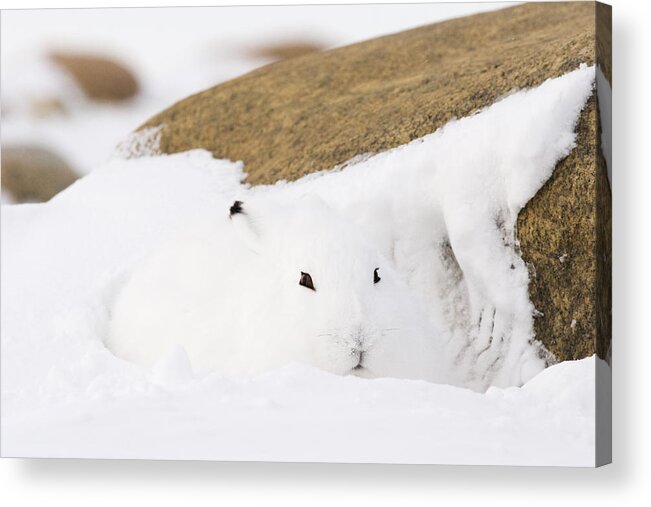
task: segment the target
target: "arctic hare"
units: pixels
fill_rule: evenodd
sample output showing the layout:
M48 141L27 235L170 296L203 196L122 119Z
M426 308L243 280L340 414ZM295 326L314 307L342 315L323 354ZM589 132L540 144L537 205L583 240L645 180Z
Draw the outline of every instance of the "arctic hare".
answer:
M236 375L253 374L292 362L303 362L336 374L351 374L364 377L391 377L447 381L439 334L391 264L351 221L337 214L317 198L303 198L290 205L257 198L245 203L237 201L225 207L223 215L200 233L170 242L141 263L118 295L113 311L107 345L118 357L145 365L151 365L172 346L178 344L184 347L194 367Z

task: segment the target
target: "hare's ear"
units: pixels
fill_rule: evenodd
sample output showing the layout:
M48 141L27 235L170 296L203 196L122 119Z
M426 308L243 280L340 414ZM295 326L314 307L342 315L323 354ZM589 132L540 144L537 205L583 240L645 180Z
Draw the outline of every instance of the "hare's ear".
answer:
M245 214L243 207L243 202L236 199L230 208L229 213L229 217L232 219L234 215L241 214Z
M255 252L259 252L261 248L261 233L258 225L255 220L250 214L248 209L242 201L237 200L230 206L229 213L229 218L233 225L235 231L237 235L249 248Z

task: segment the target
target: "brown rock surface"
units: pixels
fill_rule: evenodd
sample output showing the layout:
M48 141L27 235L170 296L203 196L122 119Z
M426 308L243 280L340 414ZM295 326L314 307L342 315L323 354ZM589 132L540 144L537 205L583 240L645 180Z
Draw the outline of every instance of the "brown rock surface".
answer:
M160 151L170 153L203 147L218 157L245 161L249 182L255 184L296 179L308 173L333 167L363 153L380 152L433 132L452 118L467 116L514 89L533 86L577 68L582 63L596 63L596 3L572 2L564 3L533 3L443 22L325 52L311 54L271 65L183 100L151 119L143 127L160 127ZM594 96L580 117L577 148L559 164L553 176L518 217L518 233L524 257L531 269L530 296L542 316L536 320L536 335L559 360L584 357L598 351L602 357L610 341L609 313L610 249L609 222L610 194L599 146L596 100ZM599 54L610 54L610 39L600 39ZM602 32L609 26L601 20Z
M139 89L138 81L132 72L126 66L111 59L95 55L90 55L70 53L54 52L49 55L50 60L56 64L73 77L86 96L91 99L101 101L121 101L131 98L136 95Z
M41 147L29 145L3 147L1 154L1 178L3 191L7 191L15 202L45 202L76 181L79 177L62 158L49 150Z

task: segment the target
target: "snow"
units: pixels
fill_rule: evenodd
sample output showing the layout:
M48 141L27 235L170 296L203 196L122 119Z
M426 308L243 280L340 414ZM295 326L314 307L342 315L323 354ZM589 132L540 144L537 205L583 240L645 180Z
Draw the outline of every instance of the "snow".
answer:
M574 126L593 87L594 67L584 67L533 89L516 92L473 116L454 121L430 136L339 169L268 187L243 186L244 163L213 159L204 151L128 159L116 157L46 203L2 206L2 350L2 456L19 456L308 461L594 465L594 374L602 365L595 357L545 368L532 329L533 308L527 294L528 272L519 255L514 228L517 214L551 174L556 163L574 148ZM193 347L181 339L144 366L116 358L105 346L115 305L134 274L166 245L191 245L221 234L232 222L225 218L234 198L265 212L261 231L282 232L283 212L274 211L277 202L297 208L308 225L316 214L303 200L320 199L330 213L364 235L363 249L386 263L385 270L401 278L432 325L440 331L446 359L460 377L447 385L415 379L342 377L306 364L292 363L243 375L238 372L209 371L197 365ZM296 273L300 269L291 258L278 265L278 273ZM228 291L239 304L247 301L227 283L214 291ZM281 323L277 317L266 322L270 337ZM286 228L290 246L303 240ZM301 296L320 296L298 287Z
M2 456L180 459L191 460L236 460L334 462L419 463L594 466L594 378L597 358L553 365L522 388L492 388L484 395L456 387L411 380L381 379L372 380L335 376L297 363L250 379L227 379L214 375L187 380L187 363L180 357L171 357L158 371L147 392L111 397L88 394L88 399L41 406L3 421Z

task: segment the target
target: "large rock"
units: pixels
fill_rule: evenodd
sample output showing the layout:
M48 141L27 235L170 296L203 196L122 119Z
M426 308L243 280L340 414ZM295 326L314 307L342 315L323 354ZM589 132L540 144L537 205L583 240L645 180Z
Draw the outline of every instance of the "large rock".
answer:
M183 100L149 120L141 129L151 127L157 138L148 143L165 154L203 147L218 157L245 161L250 184L271 183L281 179L293 180L311 172L330 168L361 154L385 150L433 132L453 118L467 116L514 89L534 86L596 60L596 4L572 1L568 3L534 3L443 22L325 52L298 57L271 65ZM578 127L578 147L558 165L551 179L519 215L518 232L523 258L529 263L531 276L530 296L541 315L536 320L536 335L560 361L598 353L604 358L610 342L610 191L600 147L596 94L583 112ZM610 80L610 65L603 55L610 53L609 21L600 20L600 31L609 35L599 40L599 62Z

